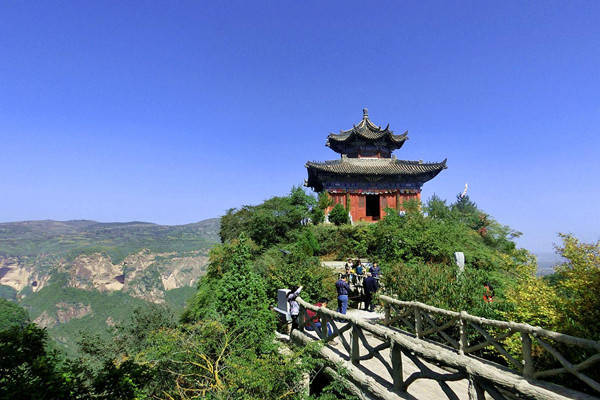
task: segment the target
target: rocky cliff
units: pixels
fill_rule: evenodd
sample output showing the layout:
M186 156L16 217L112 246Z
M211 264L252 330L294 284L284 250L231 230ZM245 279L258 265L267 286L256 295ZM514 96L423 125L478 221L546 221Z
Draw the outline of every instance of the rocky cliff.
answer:
M177 309L182 307L187 296L193 293L196 282L205 272L210 248L218 241L218 219L212 219L193 224L174 226L164 226L140 222L122 223L99 223L92 221L32 221L0 224L0 297L16 300L28 309L32 318L40 325L49 328L51 335L54 331L65 345L72 340L68 327L107 327L119 320L133 307L144 302L166 303Z

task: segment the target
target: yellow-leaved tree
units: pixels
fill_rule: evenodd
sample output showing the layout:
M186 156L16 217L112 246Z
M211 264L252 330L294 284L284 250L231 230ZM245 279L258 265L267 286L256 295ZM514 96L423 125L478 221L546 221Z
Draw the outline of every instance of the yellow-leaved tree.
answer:
M600 241L589 244L583 243L571 235L567 234L559 234L563 241L562 246L557 246L557 251L567 261L556 268L557 281L556 288L560 296L561 326L561 331L574 335L599 340L600 336Z

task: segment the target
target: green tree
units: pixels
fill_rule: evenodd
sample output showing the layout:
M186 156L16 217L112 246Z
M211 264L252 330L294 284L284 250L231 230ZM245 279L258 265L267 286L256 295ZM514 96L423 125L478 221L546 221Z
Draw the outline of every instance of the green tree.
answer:
M170 308L164 305L151 303L146 306L135 308L132 314L128 321L120 323L115 326L114 338L120 352L124 354L135 354L143 350L146 342L147 337L152 331L169 328L174 328L176 324L173 312Z
M327 191L323 191L318 194L318 207L323 210L325 210L333 204L333 202Z
M441 199L440 197L435 194L426 202L424 209L428 216L432 218L441 219L449 219L451 211L447 204L446 205L446 200Z
M60 360L56 353L47 350L47 333L45 329L41 329L33 324L23 326L13 326L0 332L0 398L17 400L42 399L68 399L75 398L76 388L66 380L60 368Z
M348 213L344 207L339 203L333 207L333 208L329 214L329 221L337 226L349 223L349 218Z
M317 205L316 199L299 187L294 187L287 197L274 197L257 206L244 206L240 210L230 209L221 220L220 236L223 243L237 238L243 231L256 243L264 249L285 239L288 233L305 225L314 214L313 212Z
M0 331L9 328L13 326L23 326L29 324L29 316L26 310L18 305L10 301L0 298Z
M324 221L325 217L324 211L320 208L317 207L312 210L311 219L313 224L316 225L320 224Z

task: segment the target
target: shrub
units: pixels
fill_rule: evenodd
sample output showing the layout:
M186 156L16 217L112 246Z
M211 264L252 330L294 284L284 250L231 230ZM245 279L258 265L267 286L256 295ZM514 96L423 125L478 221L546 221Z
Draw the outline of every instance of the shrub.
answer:
M348 213L344 207L339 203L333 207L333 208L329 214L329 221L337 226L349 223L349 218Z

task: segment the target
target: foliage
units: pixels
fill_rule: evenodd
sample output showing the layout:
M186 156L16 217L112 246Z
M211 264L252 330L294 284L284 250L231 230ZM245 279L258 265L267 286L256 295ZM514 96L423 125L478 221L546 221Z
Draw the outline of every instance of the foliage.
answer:
M34 398L41 399L72 399L74 390L62 373L59 366L60 361L55 353L46 350L47 332L31 324L24 326L13 326L0 332L0 398L6 399L23 400Z
M185 325L177 329L156 330L150 339L148 350L137 360L152 369L166 371L170 383L161 388L165 398L183 400L195 398L266 399L285 398L300 398L302 388L299 385L302 373L310 368L310 364L303 361L301 357L303 353L294 353L284 356L276 352L257 354L239 351L244 348L254 348L254 344L248 341L238 332L231 331L221 324L213 321L202 321L192 325Z
M332 205L333 205L333 201L327 191L323 191L318 194L318 206L321 210L325 210Z
M313 196L309 195L300 187L293 187L288 197L274 197L257 206L244 206L239 210L231 209L222 217L221 222L220 236L223 243L237 238L243 231L256 243L264 248L268 247L281 241L289 231L296 229L307 223L313 215L312 211L316 206L316 200Z
M492 318L506 318L594 337L597 333L600 307L590 288L598 287L599 244L586 245L565 234L559 251L567 260L550 282L535 277L535 259L525 250L515 248L514 239L519 233L495 221L466 196L459 196L452 205L434 195L425 205L415 201L403 203L403 213L387 208L385 217L376 224L320 224L316 215L330 205L327 195L320 195L318 201L299 188L293 188L288 196L269 199L262 204L229 211L222 219L220 234L223 243L211 249L207 274L198 283L196 292L177 324L170 308L140 303L115 295L110 302L111 307L120 308L124 315L110 332L93 331L84 334L80 341L81 357L67 362L55 359L45 346L45 330L31 331L38 354L30 352L19 365L6 367L8 379L18 379L16 371L33 370L38 356L44 357L46 368L29 374L45 375L57 390L68 389L62 398L169 399L185 400L194 398L235 399L272 398L306 399L300 383L305 372L314 377L322 365L312 357L312 347L283 353L274 341L275 316L269 307L275 303L277 289L301 285L303 299L314 302L323 296L335 299L334 274L320 264L326 258L366 257L382 265L385 292L404 300L415 300L440 307ZM44 299L53 305L55 301L80 302L78 292L48 285L28 301L33 306ZM334 380L312 399L351 398L339 381ZM0 343L13 347L26 334L13 328L11 336ZM464 251L466 263L464 271L459 273L454 261L455 251ZM494 302L484 302L484 282L494 286ZM517 343L507 338L508 349L518 354ZM339 203L335 208L347 218L347 211ZM172 298L184 301L179 294L173 293ZM9 358L2 347L3 360Z
M205 279L201 280L196 297L184 315L184 322L194 322L205 319L215 319L231 330L239 330L243 336L254 343L257 348L264 349L272 347L272 337L275 325L274 317L269 308L269 301L263 279L251 269L251 244L242 233L239 239L235 244L228 245L231 249L227 257L220 259L223 263L219 274L212 272L218 268L212 263L210 269L211 273Z
M329 221L337 226L344 224L349 224L349 218L348 213L341 203L337 203L333 208L329 214Z
M567 261L556 267L556 273L552 276L544 278L536 277L534 268L530 267L525 273L521 274L517 284L507 291L507 299L512 308L506 309L505 318L540 326L576 336L585 337L596 340L600 339L600 301L596 295L597 289L600 285L600 242L589 244L582 243L570 234L558 234L563 241L562 245L556 247L558 253Z
M557 290L545 280L538 278L535 274L536 270L532 266L527 273L523 274L517 282L506 290L506 299L508 306L502 313L502 319L518 322L522 322L552 330L560 330L559 321L561 317L558 307L559 300Z
M466 269L462 275L457 275L456 268L441 264L426 264L414 263L401 263L389 265L384 269L384 283L388 293L393 296L404 300L417 301L438 307L458 311L464 310L474 314L489 317L493 316L495 305L483 302L483 284L489 281L490 276L486 272L473 269Z
M318 255L322 257L341 260L351 257L367 257L369 253L369 247L372 242L372 229L369 223L358 223L353 225L344 225L336 226L328 224L312 227L310 229L316 240L319 245L319 250Z
M125 323L117 324L115 328L115 333L114 335L116 343L123 352L127 352L136 353L142 350L147 337L152 331L175 327L176 325L173 313L167 306L156 304L149 304L146 306L136 308L129 319Z
M245 232L241 232L239 237L212 249L209 255L209 263L207 271L207 278L212 279L218 279L228 272L240 268L249 264L254 254L258 252L256 244L247 236Z
M561 322L567 332L576 335L588 337L600 341L600 300L598 294L600 286L600 241L589 244L582 243L570 234L559 234L564 243L556 248L558 253L568 261L556 268L558 279L556 287L560 297L560 308L563 318Z
M316 239L308 229L295 244L288 245L284 248L272 248L263 253L255 262L255 270L264 278L269 299L276 299L278 289L296 286L303 286L302 297L308 301L316 301L323 297L331 299L335 298L334 277L329 270L322 267L319 258L315 256L316 252L314 247L310 247L306 242L312 242L317 245ZM311 239L306 239L307 235Z
M9 286L5 285L0 285L0 298L8 300L13 300L13 301L17 299L17 291L13 288Z
M10 301L0 298L0 331L9 328L13 326L21 326L25 325L29 323L29 316L26 310L14 303Z
M312 210L311 218L312 224L317 225L323 222L324 222L325 216L325 215L324 211L320 208L317 207Z
M95 290L87 290L70 287L64 287L59 283L54 283L46 286L38 291L24 298L20 303L25 307L30 310L31 318L35 319L44 314L51 320L58 321L57 311L57 304L76 309L88 308L92 311L78 318L73 318L64 323L49 324L48 331L51 337L56 338L56 342L62 350L66 351L69 356L77 355L76 341L82 331L94 332L105 338L110 337L107 328L107 320L117 323L125 320L133 313L136 308L149 304L144 300L133 297L126 293L119 291L108 293Z

